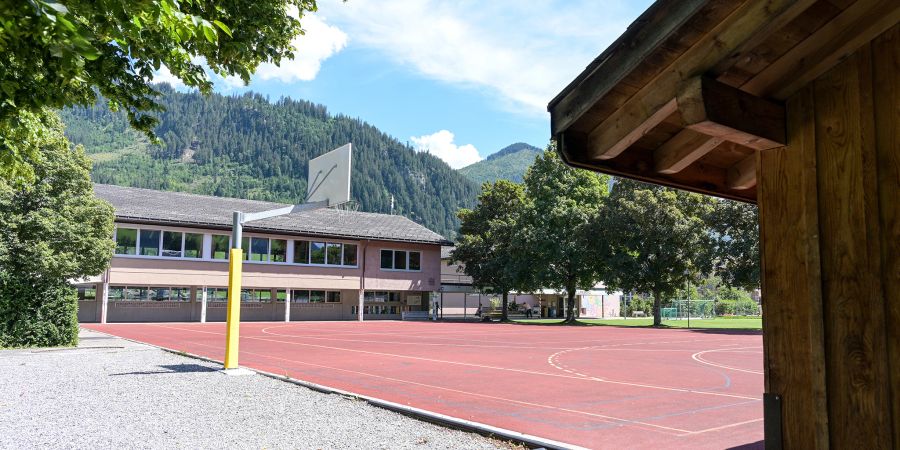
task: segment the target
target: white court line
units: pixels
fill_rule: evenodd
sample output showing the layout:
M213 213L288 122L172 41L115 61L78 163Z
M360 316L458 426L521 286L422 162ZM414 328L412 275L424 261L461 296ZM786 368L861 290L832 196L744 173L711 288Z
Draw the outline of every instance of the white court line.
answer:
M678 436L680 437L699 434L714 431L718 431L724 429L730 428L747 424L763 421L765 418L759 418L742 422L730 424L712 428L696 431L690 432Z
M334 370L372 377L400 383L414 385L472 396L485 398L504 403L513 403L532 407L559 411L592 417L603 422L624 425L632 425L640 427L648 427L652 430L672 435L668 431L683 434L674 434L677 436L691 433L691 431L659 425L594 413L566 408L528 402L461 390L435 385L405 380L364 372L283 358L269 355L245 351L245 353L265 358L278 360ZM198 345L218 349L219 347L206 344L194 343Z
M748 369L738 368L721 364L713 363L702 358L702 355L707 353L724 352L729 352L737 350L758 349L758 347L731 347L731 348L707 350L698 352L692 355L692 359L703 364L715 367L748 373L763 375L764 371L759 371Z
M297 345L350 352L424 361L504 371L523 373L535 375L560 377L577 380L612 384L692 394L744 399L749 400L760 400L760 398L734 394L730 394L654 385L597 379L592 379L581 377L564 375L556 373L549 373L468 363L387 353L337 347L271 339L253 336L246 336L243 338L292 345ZM224 335L224 333L211 332L177 327L153 324L152 326L209 334ZM265 328L261 332L266 333Z

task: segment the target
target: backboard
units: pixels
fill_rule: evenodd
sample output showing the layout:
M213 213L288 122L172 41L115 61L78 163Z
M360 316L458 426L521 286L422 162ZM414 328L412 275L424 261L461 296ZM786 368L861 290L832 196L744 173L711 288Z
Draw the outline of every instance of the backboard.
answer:
M336 149L310 160L308 167L308 180L307 203L326 201L329 206L339 205L350 200L351 149L352 144L348 143Z

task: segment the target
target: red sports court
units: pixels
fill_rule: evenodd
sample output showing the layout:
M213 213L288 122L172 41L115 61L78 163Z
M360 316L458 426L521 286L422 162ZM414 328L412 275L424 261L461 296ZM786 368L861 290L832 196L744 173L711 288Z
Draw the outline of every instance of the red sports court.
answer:
M763 438L763 366L761 333L719 330L654 329L598 326L563 327L494 324L373 321L355 322L241 323L240 365L351 392L582 447L595 448L700 448L761 447ZM138 341L220 360L224 359L225 323L145 323L141 324L88 324L83 327Z

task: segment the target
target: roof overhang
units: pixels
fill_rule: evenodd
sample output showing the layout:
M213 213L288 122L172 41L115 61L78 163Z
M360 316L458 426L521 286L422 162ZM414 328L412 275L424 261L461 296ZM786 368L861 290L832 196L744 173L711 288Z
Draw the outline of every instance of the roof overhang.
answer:
M549 104L552 132L562 159L570 165L654 183L749 202L756 201L756 160L758 152L786 145L785 101L794 93L866 43L900 21L900 3L895 0L827 1L789 0L658 0Z

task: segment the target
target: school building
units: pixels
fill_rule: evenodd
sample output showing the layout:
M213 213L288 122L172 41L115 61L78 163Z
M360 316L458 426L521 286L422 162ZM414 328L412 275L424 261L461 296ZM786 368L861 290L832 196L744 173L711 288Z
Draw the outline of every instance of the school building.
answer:
M353 320L361 319L395 319L424 315L440 290L440 246L450 244L444 237L402 216L387 215L335 209L319 209L245 223L241 247L244 251L241 303L241 321ZM238 211L249 213L289 206L270 202L216 197L97 184L93 187L97 196L110 202L115 209L114 254L107 272L79 284L79 322L123 322L224 321L226 317L226 294L232 213Z
M445 245L441 250L441 285L438 302L441 316L452 317L475 317L483 307L490 307L501 296L482 293L472 285L472 278L463 273L461 264L450 256L455 247ZM621 292L609 290L601 283L590 290L577 290L575 298L575 308L576 316L584 318L608 318L621 316L620 304L623 296ZM521 293L511 292L508 296L508 302L526 306L520 306L520 312L527 308L532 309L534 317L551 318L565 318L565 305L566 293L550 289L541 289L531 293Z

